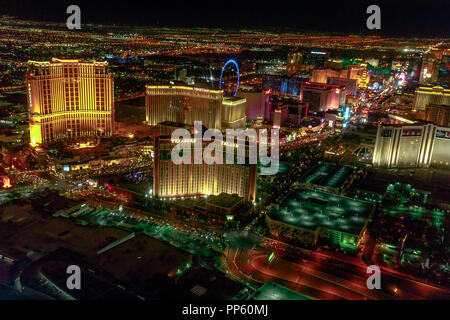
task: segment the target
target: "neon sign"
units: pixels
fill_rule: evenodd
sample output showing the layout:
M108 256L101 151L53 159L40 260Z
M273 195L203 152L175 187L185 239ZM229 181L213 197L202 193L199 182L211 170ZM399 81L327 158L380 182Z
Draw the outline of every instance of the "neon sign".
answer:
M12 186L11 182L9 177L5 176L3 176L2 179L2 188L7 189L11 188Z
M222 84L222 79L223 73L227 65L231 63L235 65L237 72L237 86L234 95L235 97L238 91L240 78L239 72L239 68L238 65L236 61L232 59L229 59L224 65L221 72L220 76L219 85L219 89L223 89L221 88Z

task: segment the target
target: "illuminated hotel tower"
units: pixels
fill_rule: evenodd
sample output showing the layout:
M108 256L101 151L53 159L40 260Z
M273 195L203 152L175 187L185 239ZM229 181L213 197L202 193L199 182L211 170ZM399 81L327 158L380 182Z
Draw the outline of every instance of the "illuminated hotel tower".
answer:
M422 125L403 125L379 126L378 128L374 152L373 163L374 167L400 168L405 167L442 167L449 168L450 162L450 155L448 151L450 148L450 128L437 126L432 124L426 124Z
M427 105L431 104L450 105L450 90L443 87L437 86L432 87L420 87L416 89L414 103L414 110L420 111L424 111Z
M80 62L76 60L69 60L53 58L51 62L43 62L29 61L29 71L27 75L27 95L30 124L30 141L32 145L36 145L58 139L92 136L109 136L113 133L114 117L113 75L107 70L107 62Z
M367 70L367 64L365 63L357 63L359 64L349 65L348 68L348 78L351 79L356 79L358 82L358 87L361 88L366 88L370 80L370 75Z
M224 97L222 103L222 129L226 129L228 128L232 129L245 128L246 120L246 98L236 97Z
M288 59L286 73L287 71L287 76L294 76L301 71L301 69L303 61L303 56L301 52L295 52L293 53L289 53L288 55Z
M172 161L171 154L176 142L171 140L170 136L160 136L155 139L154 175L153 188L155 195L161 198L179 197L186 196L217 195L221 193L236 194L248 201L255 201L257 165L255 164L237 164L236 160L234 164L205 164L207 163L195 164L193 159L190 164L176 164ZM192 144L191 154L192 158L196 151L195 144ZM211 142L203 142L202 149Z
M203 125L209 129L221 129L223 90L213 90L195 87L181 86L170 86L146 85L146 122L150 125L156 125L161 122L168 121L186 124L192 124L196 121L201 121Z

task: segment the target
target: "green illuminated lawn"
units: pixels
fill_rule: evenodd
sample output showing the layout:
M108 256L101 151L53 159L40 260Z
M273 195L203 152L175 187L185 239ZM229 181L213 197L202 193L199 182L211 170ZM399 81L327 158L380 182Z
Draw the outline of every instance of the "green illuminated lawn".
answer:
M324 227L349 233L358 234L364 225L366 220L372 208L372 204L362 201L325 192L306 189L294 191L284 199L277 209L273 209L268 215L273 219L295 226L314 230L320 227Z
M310 300L312 299L292 290L282 286L275 283L265 283L255 294L252 300Z

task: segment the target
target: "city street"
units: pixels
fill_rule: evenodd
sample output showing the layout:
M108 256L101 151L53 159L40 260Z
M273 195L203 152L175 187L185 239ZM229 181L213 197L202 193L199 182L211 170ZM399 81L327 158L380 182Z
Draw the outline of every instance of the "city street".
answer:
M450 299L450 290L432 286L390 271L382 269L381 276L381 290L369 290L366 285L366 279L370 276L366 272L366 267L362 262L339 260L327 253L318 253L299 249L295 255L285 253L284 250L275 250L275 258L270 263L268 258L272 250L265 248L259 248L247 251L243 251L238 248L227 248L226 253L226 260L229 271L235 276L245 281L256 284L264 282L276 282L301 293L314 299L356 299L360 300L371 299L411 299L415 300L428 299Z

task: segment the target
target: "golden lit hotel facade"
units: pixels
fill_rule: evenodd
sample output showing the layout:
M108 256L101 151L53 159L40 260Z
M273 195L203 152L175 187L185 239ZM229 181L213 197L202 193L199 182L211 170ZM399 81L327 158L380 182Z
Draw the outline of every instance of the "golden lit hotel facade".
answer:
M30 144L37 145L60 139L69 139L88 136L111 136L114 129L114 109L113 76L108 70L107 62L81 62L77 60L53 58L50 62L29 61L29 69L26 79L28 105L30 125Z
M236 164L205 164L207 163L195 164L192 159L191 164L175 164L171 158L171 152L175 145L170 136L161 136L155 138L154 161L154 173L153 186L154 194L161 198L170 198L187 197L207 195L218 195L222 193L235 194L251 202L255 201L256 187L257 164ZM192 143L191 156L193 157L195 150ZM202 150L210 141L202 143Z
M238 97L224 97L222 103L222 129L232 129L245 128L246 122L246 99Z
M185 86L170 86L148 85L146 87L146 123L154 126L161 122L168 121L186 124L192 124L196 121L201 121L204 126L213 129L221 129L221 114L223 94L223 90L212 90L201 88Z
M194 121L201 121L204 126L209 129L244 128L246 123L246 99L237 97L225 97L222 90L216 90L197 87L183 86L146 85L146 123L155 127L159 123L170 121L171 122L190 125L194 124Z
M433 87L420 87L416 89L414 103L414 110L419 111L424 111L428 105L432 104L445 105L450 105L450 90L440 86L435 86Z
M370 75L367 69L367 63L357 63L359 64L349 65L348 68L348 79L354 79L358 81L358 87L361 88L366 88L369 83L370 79Z
M432 124L425 124L423 125L398 125L382 126L378 127L373 159L373 165L376 167L399 168L406 167L440 167L449 168L450 164L450 128L437 126Z

